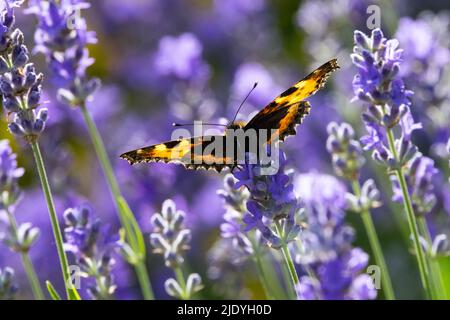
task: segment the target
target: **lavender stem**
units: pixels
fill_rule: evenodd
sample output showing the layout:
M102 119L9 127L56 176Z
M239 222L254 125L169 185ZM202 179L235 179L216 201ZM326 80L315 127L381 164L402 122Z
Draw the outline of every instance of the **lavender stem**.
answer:
M367 208L361 212L361 216L370 244L376 263L380 267L381 271L381 279L386 300L395 300L395 295L393 289L391 280L381 247L374 224L369 210ZM360 184L358 180L353 180L352 184L352 188L354 193L359 198L361 194L361 188Z
M46 300L44 295L41 287L33 264L29 256L29 252L20 252L23 266L28 278L34 296L36 300ZM5 210L13 233L17 236L17 223L15 218L13 214L6 207Z
M122 226L125 228L126 236L129 240L132 236L143 238L141 234L135 234L142 232L137 228L133 228L129 223L137 225L137 223L133 214L128 215L123 212L122 207L119 202L119 198L125 201L121 194L121 192L106 151L103 141L95 124L84 103L80 108L96 153L109 186ZM141 258L134 266L143 295L146 300L153 300L154 296L145 263L145 247L144 250L139 250ZM136 250L136 245L131 247Z
M68 262L66 254L63 248L63 240L57 216L54 204L53 198L48 179L42 156L38 142L35 141L30 143L32 149L36 164L42 187L45 196L50 217L54 236L57 248L61 268L64 280L67 297L71 300L81 300L75 288L69 287L70 279Z
M288 269L291 278L292 284L292 291L296 292L295 291L295 286L299 283L299 279L297 274L293 260L287 245L284 240L281 247L281 249L283 254L284 260ZM282 226L277 222L275 224L276 231L278 236L282 239L284 239L283 230Z
M412 205L405 178L402 168L395 170L402 191L404 208L407 214L408 225L413 236L413 241L422 284L423 287L428 297L430 298L432 297L432 293L428 276L428 271L426 267L427 266L424 254L422 247L420 243L419 236L418 226ZM387 134L389 146L390 150L396 159L398 159L398 155L395 146L394 141L394 137L392 129L387 129Z
M439 263L435 258L430 258L432 259L426 260L429 262L428 266L433 283L433 290L434 298L439 300L446 299L445 289L445 285ZM432 243L431 236L429 232L425 218L422 216L418 218L418 226L421 233L425 239L426 243Z

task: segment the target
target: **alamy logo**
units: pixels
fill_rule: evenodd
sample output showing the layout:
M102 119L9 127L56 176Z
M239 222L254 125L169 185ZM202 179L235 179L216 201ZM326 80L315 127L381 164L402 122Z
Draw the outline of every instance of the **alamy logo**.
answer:
M374 289L380 290L381 288L381 270L379 266L375 265L369 265L366 270L366 273L370 276L370 280L368 280L368 282L369 288Z
M366 21L366 25L369 30L372 30L376 28L381 28L381 10L379 6L374 4L368 6L366 12L369 15Z
M81 270L79 266L77 265L70 265L68 268L69 277L67 280L67 287L70 289L74 289L72 288L79 289L81 288Z

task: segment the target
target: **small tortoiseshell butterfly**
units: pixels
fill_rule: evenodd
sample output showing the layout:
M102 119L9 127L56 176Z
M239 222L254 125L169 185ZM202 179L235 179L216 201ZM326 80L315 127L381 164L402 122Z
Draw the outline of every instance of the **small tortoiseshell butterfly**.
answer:
M233 122L226 128L231 129L241 129L245 132L250 129L257 131L266 129L269 133L266 143L270 143L278 139L283 140L286 136L296 134L295 126L302 123L303 118L310 112L310 103L303 100L314 94L324 86L327 79L332 72L339 68L336 59L332 59L321 66L291 87L282 93L266 106L247 123ZM143 162L155 162L162 161L166 163L170 162L183 164L187 169L214 169L219 172L227 167L232 169L239 165L236 154L230 156L224 151L220 156L216 152L204 153L205 149L210 150L213 143L222 145L225 150L229 142L226 135L214 135L185 138L166 142L123 153L120 157L132 164Z

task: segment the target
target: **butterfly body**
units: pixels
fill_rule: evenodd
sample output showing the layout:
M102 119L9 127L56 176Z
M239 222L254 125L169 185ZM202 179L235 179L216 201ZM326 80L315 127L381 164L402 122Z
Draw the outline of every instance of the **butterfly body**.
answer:
M188 169L213 169L219 172L226 167L232 169L244 162L243 155L254 150L250 139L236 139L236 133L249 137L253 134L257 139L256 155L260 157L263 144L270 144L278 140L284 140L287 136L296 134L295 127L309 114L311 106L305 99L322 88L330 74L338 68L337 61L333 59L319 67L307 76L282 93L253 117L248 123L236 121L228 125L224 135L202 136L173 140L127 152L119 156L132 164L143 162L170 162L183 164Z

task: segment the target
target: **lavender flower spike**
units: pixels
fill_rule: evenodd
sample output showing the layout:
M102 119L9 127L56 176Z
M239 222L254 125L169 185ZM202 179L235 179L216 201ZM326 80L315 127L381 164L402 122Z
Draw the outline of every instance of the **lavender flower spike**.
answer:
M177 279L171 278L167 279L165 283L166 292L171 296L182 299L189 299L194 294L203 288L201 277L196 273L189 274L186 281L181 266L184 261L184 252L190 249L191 231L185 227L184 222L185 218L185 214L182 210L177 210L175 204L172 200L168 199L163 203L161 213L155 213L150 220L154 228L150 236L150 242L154 252L163 255L166 266L174 270Z
M47 1L36 0L31 2L30 6L27 12L36 15L39 19L38 29L35 34L36 48L36 52L43 53L46 57L59 88L59 99L73 107L82 105L96 90L100 84L99 78L88 78L86 70L94 61L90 56L86 46L97 41L94 32L88 31L86 22L79 13L80 10L89 8L89 3L82 1L71 1L67 0L59 1L55 1L51 0Z
M95 280L88 284L87 291L90 297L94 299L108 300L113 299L116 286L114 283L114 278L111 272L115 261L112 256L113 250L116 246L116 242L108 238L102 232L100 220L93 220L92 211L89 206L84 205L79 207L66 209L64 213L64 218L66 225L64 232L66 240L64 245L66 251L73 254L77 263L81 269L82 276Z
M310 270L309 275L302 277L296 287L299 299L305 300L322 299L331 300L352 299L356 300L365 299L375 299L377 294L370 277L362 272L368 264L369 255L359 248L353 248L354 230L349 226L345 224L346 196L346 189L337 179L332 176L314 173L300 175L295 182L296 190L305 204L305 214L308 227L301 235L304 251L296 256L296 262L302 265L305 269Z
M20 254L29 281L35 298L41 300L45 298L41 288L32 262L29 256L30 249L39 237L41 231L28 222L19 224L16 222L15 211L16 207L20 201L22 193L18 185L18 179L24 175L24 169L17 166L16 154L13 153L8 140L0 140L0 235L0 241L4 243L10 250Z
M247 203L247 207L248 213L244 216L243 220L246 225L244 230L248 231L254 228L258 229L269 246L278 249L284 244L294 241L300 232L300 226L295 223L295 218L300 212L302 208L294 192L294 188L290 177L285 171L286 160L283 153L280 150L279 164L279 168L276 174L270 175L265 175L263 169L257 165L246 164L243 170L233 173L237 181L235 189L245 185L250 191L250 197ZM283 223L284 235L276 234L274 224Z
M409 193L412 188L407 181L408 173L403 169L410 165L418 155L417 147L411 141L411 136L414 130L422 128L420 123L415 123L410 110L410 97L413 93L406 89L403 81L399 74L402 57L402 52L396 39L386 39L380 29L374 29L370 38L359 31L355 31L354 36L355 45L351 56L353 63L359 69L353 80L353 87L356 99L368 104L367 111L363 113L362 117L369 134L361 139L366 150L374 150L372 156L375 161L386 168L389 173L393 172L396 176L394 181L394 192L397 186L401 191L404 206L413 240L415 250L423 287L431 298L432 295L427 264L420 242L418 222L416 220L412 194ZM422 205L429 209L432 199L423 199ZM396 132L401 131L401 136L396 138ZM430 190L419 190L424 195ZM399 180L397 185L395 179ZM397 128L401 130L393 130Z
M24 37L22 33L19 29L14 29L15 16L11 3L5 0L5 7L0 17L0 29L3 31L0 36L0 93L5 110L13 116L8 126L9 130L15 135L24 137L27 142L31 143L36 141L44 129L47 118L47 108L42 108L38 110L41 92L41 84L44 76L41 73L37 74L33 64L29 62L29 55L28 50L24 43ZM21 5L21 1L13 1L13 6Z

